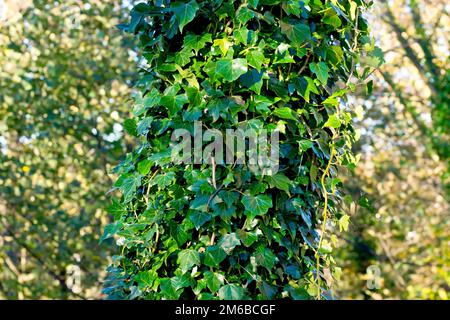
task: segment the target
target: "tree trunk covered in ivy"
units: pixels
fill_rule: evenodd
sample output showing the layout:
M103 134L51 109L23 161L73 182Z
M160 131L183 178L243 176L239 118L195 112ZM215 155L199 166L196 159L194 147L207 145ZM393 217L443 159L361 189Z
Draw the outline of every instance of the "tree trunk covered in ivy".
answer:
M116 221L106 228L103 239L115 236L120 252L110 267L105 291L111 298L178 299L291 299L330 298L333 278L339 276L340 269L333 264L332 252L336 238L332 233L348 228L348 217L339 211L339 201L343 198L337 173L338 166L355 167L357 159L350 150L356 136L351 124L355 113L345 101L346 94L356 88L382 61L381 50L373 45L362 12L368 7L364 1L351 0L333 1L308 0L298 1L257 0L241 1L156 1L138 4L132 11L130 23L119 27L137 36L144 56L141 79L136 85L134 117L123 124L127 131L141 140L141 144L116 168L120 176L114 187L124 194L109 207ZM255 174L248 163L224 163L216 153L200 164L175 163L172 158L172 135L176 129L185 129L193 135L199 121L205 129L215 129L221 132L240 127L279 133L279 167L270 174Z

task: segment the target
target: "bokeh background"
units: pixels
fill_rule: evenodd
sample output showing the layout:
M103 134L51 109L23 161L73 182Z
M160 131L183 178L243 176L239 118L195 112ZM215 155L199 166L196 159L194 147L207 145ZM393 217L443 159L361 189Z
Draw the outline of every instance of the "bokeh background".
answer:
M131 95L139 60L132 41L114 26L127 18L132 1L112 0L76 0L56 1L34 0L0 0L0 299L100 299L106 267L114 253L113 243L98 244L104 226L109 223L108 196L114 177L111 172L133 143L123 132L122 122L129 116ZM450 83L449 61L450 4L444 0L379 0L366 15L372 26L372 34L385 56L385 64L371 75L372 90L358 92L349 99L361 116L356 122L361 138L354 148L361 158L356 172L342 172L348 194L353 200L343 204L342 209L350 218L348 228L339 233L339 246L334 254L342 270L341 278L333 285L335 299L450 299L450 207L449 167Z

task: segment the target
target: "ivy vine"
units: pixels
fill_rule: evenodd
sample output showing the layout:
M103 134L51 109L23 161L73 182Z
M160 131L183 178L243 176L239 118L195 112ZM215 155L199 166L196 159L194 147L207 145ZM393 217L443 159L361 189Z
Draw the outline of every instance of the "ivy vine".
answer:
M142 141L115 170L120 175L114 187L123 193L108 209L116 220L105 229L103 240L114 237L121 250L109 268L104 292L112 298L143 299L295 299L330 298L333 278L339 277L340 269L334 263L332 252L336 239L336 225L343 231L348 227L348 217L339 210L339 202L342 198L337 170L341 165L353 170L358 158L350 151L356 135L351 123L355 113L345 100L346 95L357 88L383 60L379 48L375 47L362 14L370 4L362 0L256 0L240 1L210 0L170 1L156 0L137 4L131 12L131 20L119 28L136 35L144 58L134 100L133 117L124 123L126 131ZM178 164L171 161L170 144L173 131L182 128L193 133L195 120L220 131L241 126L280 132L280 164L278 173L271 175L254 175L246 164Z

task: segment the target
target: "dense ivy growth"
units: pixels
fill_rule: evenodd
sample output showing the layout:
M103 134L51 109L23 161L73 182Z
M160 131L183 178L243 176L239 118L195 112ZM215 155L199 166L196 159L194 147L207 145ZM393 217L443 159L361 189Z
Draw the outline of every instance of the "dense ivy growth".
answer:
M364 78L381 63L380 51L368 36L368 27L361 13L369 5L361 0L313 0L291 1L270 0L228 1L155 1L137 4L132 11L130 23L120 27L139 38L145 60L135 99L134 118L125 122L126 130L143 142L116 168L120 176L114 187L123 192L122 199L114 201L109 210L115 217L115 222L106 228L103 239L115 236L121 251L110 267L105 291L111 298L180 299L290 299L329 298L332 279L339 276L340 269L335 266L331 254L336 238L329 231L338 225L341 230L347 228L349 218L338 210L338 203L342 196L338 190L337 166L355 167L357 160L350 150L356 135L351 124L354 113L344 100L345 95L355 88L354 82ZM254 175L246 164L220 164L184 165L171 161L171 135L175 129L184 128L193 133L195 121L202 121L205 127L224 130L241 126L280 132L280 169L275 175Z

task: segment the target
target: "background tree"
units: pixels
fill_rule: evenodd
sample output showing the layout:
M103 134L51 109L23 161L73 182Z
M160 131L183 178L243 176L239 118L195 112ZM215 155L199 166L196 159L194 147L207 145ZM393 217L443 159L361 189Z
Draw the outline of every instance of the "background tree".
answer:
M62 298L100 298L100 281L108 261L108 246L98 247L98 235L108 220L103 209L105 196L110 184L109 168L124 151L124 141L121 137L121 118L128 109L124 99L128 94L128 71L134 63L127 48L125 39L114 26L120 21L123 8L120 1L49 1L35 0L28 3L19 1L24 13L18 13L19 2L7 1L0 31L0 205L0 297L13 299ZM81 283L77 280L81 271Z
M376 6L370 17L376 39L385 52L386 62L377 75L373 96L362 95L357 100L366 108L365 119L359 123L362 137L357 147L362 154L356 173L347 184L356 197L363 191L370 198L375 212L360 206L352 207L351 232L342 243L340 263L344 266L339 296L347 298L449 299L450 285L450 241L448 189L448 129L449 103L448 66L449 47L448 40L449 28L448 3L444 1L397 1L387 3L383 1ZM370 275L374 270L378 270L377 280ZM374 280L380 282L370 290L367 285L374 284Z

